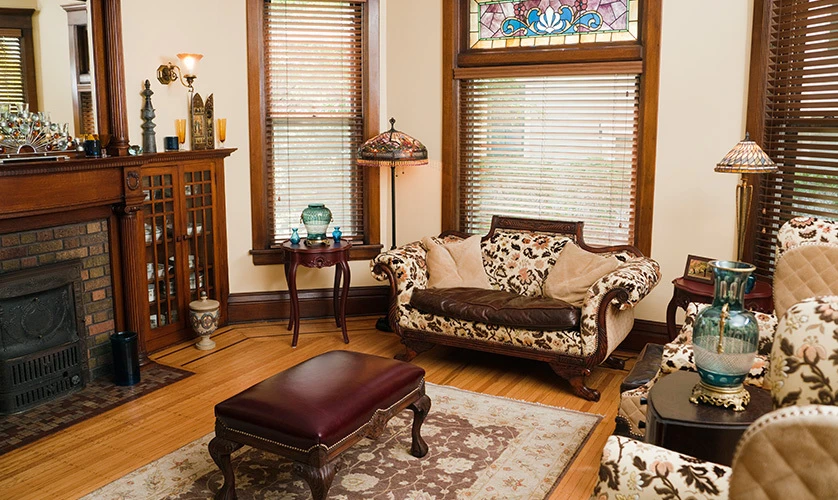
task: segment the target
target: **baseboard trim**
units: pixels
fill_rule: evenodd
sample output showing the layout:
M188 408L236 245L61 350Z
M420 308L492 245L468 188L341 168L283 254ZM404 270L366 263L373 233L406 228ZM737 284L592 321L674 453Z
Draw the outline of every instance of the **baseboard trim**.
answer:
M290 293L286 291L235 293L229 295L228 304L228 323L242 323L262 321L287 320L290 315ZM347 299L346 316L369 315L386 315L389 303L389 286L351 287ZM332 288L298 290L298 296L301 318L329 317L334 315Z
M665 322L661 322L645 320L635 320L633 328L629 334L619 347L620 349L639 352L648 343L666 344L670 341L668 334L667 326Z

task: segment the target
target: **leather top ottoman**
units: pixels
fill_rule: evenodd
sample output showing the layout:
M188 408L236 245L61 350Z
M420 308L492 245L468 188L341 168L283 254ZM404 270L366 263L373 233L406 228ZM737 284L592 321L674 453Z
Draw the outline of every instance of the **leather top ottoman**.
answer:
M421 425L430 407L430 400L425 394L423 369L410 363L349 351L333 351L312 358L273 376L216 405L216 436L209 444L210 454L223 473L226 481L215 498L235 498L234 476L229 454L245 444L281 455L294 461L293 472L307 481L315 499L325 498L337 469L337 456L363 437L373 437L382 430L392 416L407 408L414 412L413 438L411 454L420 458L427 453L427 447L420 434Z

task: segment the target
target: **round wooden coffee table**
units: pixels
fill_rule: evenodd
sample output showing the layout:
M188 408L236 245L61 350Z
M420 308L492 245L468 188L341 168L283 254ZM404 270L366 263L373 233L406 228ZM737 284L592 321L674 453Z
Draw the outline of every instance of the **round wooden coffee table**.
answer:
M648 395L646 442L697 458L725 465L731 465L737 443L748 426L761 416L773 409L770 393L765 390L747 385L745 386L751 396L751 401L743 412L737 412L724 408L703 404L697 405L689 401L692 388L699 382L699 374L692 372L679 372L666 375L654 385Z

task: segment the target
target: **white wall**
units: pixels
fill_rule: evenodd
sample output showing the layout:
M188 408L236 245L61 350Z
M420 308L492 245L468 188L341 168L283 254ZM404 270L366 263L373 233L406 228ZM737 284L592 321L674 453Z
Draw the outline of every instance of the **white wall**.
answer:
M734 250L734 188L737 176L713 173L713 165L740 139L743 132L752 2L704 1L707 11L725 11L725 16L714 18L712 30L699 31L694 10L688 2L664 2L659 124L652 254L662 265L664 276L659 288L638 308L638 318L662 321L672 290L670 281L682 273L687 253L715 257L732 257ZM152 79L159 148L164 135L173 134L173 119L186 116L186 89L176 83L164 88L153 78L158 64L176 60L175 54L184 50L204 53L195 87L203 95L214 91L218 117L228 117L228 145L240 148L227 162L227 203L231 292L284 289L285 285L281 266L253 266L248 252L251 246L246 78L245 10L243 0L180 1L122 1L129 118L132 143L141 143L141 83L145 78ZM441 167L441 46L442 0L382 0L382 129L390 115L395 116L398 128L420 139L430 149L431 165L410 169L397 179L398 243L438 232L440 225ZM298 278L301 287L331 287L331 270L303 270ZM387 171L382 171L382 221L384 240L389 245L389 190ZM353 286L377 284L369 275L367 262L352 262Z
M701 6L707 12L724 11L725 15L714 19L712 29L698 35L695 12L686 2L663 2L660 87L652 255L661 265L663 277L658 287L638 306L637 317L658 321L665 321L665 309L672 295L671 280L682 275L688 254L717 258L735 258L735 187L739 176L713 172L714 166L744 135L753 0L734 2L723 0L705 0Z

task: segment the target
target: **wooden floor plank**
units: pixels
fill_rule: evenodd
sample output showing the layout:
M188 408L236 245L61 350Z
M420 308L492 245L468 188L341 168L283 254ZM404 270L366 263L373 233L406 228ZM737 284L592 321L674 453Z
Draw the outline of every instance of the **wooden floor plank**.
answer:
M214 405L275 373L323 352L346 349L389 357L401 351L397 335L375 331L373 316L347 319L351 343L345 345L332 319L303 320L298 348L290 348L291 334L285 322L238 325L220 330L213 336L218 346L212 351L199 351L188 341L151 355L156 362L193 371L195 375L0 457L0 490L5 498L78 498L212 431ZM619 384L633 363L632 353L617 353L629 359L625 371L597 367L590 378L590 385L601 391L602 397L596 404L571 395L569 384L559 379L545 363L444 347L438 347L417 357L413 362L425 369L429 382L520 400L562 407L602 415L602 420L567 472L552 498L561 499L584 499L589 497L598 473L599 458L606 439L613 431L619 396Z

